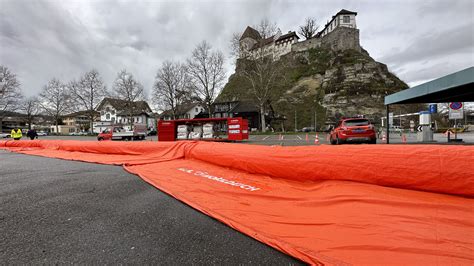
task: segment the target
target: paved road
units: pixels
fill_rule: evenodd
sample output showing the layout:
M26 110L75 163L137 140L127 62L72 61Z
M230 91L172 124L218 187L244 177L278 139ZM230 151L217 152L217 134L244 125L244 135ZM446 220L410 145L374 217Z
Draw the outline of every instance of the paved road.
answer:
M136 176L127 173L120 167L76 162L10 153L0 150L0 264L62 264L66 263L95 264L226 264L256 264L277 265L300 264L302 263L238 232L172 198L149 185Z

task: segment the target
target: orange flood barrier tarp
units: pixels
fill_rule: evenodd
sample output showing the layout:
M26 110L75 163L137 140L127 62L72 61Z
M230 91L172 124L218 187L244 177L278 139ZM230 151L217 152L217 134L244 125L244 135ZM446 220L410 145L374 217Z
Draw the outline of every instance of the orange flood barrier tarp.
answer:
M127 171L138 175L151 184L178 199L244 233L277 249L311 264L389 264L474 265L474 148L467 146L417 145L376 145L297 147L271 147L235 144L196 142L127 142L37 141L0 141L0 148L27 154L98 163L123 165Z

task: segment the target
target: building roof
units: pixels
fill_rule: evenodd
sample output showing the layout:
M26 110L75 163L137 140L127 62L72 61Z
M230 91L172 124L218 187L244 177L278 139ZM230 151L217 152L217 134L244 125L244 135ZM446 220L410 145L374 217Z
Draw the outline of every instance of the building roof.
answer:
M287 39L295 37L298 39L299 39L299 38L295 31L291 31L286 34L280 36L276 41L284 40Z
M270 44L274 42L292 38L295 37L299 39L298 35L293 31L291 31L286 34L282 35L275 40L275 35L269 37L263 40L261 40L257 41L250 50L253 50Z
M9 111L0 111L0 117L23 117L26 115L21 113Z
M357 12L350 11L345 9L341 9L338 13L335 13L337 14L332 17L334 18L339 15L349 15L354 14L352 15L357 15Z
M125 109L127 101L119 99L106 97L107 98L104 98L96 109L98 110L102 109L103 105L106 103L108 103L113 106L116 110L121 111ZM131 107L134 111L139 111L148 112L146 113L153 112L146 101L135 101Z
M262 38L258 31L253 28L249 26L247 26L247 27L239 40L239 41L244 39L247 38L251 38L255 40L262 39Z
M240 101L234 108L229 111L231 113L238 113L259 112L259 111L255 103L244 101Z
M439 78L416 86L387 96L385 98L385 105L394 104L423 103L433 103L456 102L467 102L474 101L474 67L471 67Z
M89 111L79 111L77 112L72 113L62 116L65 117L72 117L83 116L87 116L89 115ZM96 111L93 112L98 116L99 114L100 116L100 112Z
M202 105L199 103L186 103L178 106L177 107L176 114L174 115L179 116L185 114L190 110L196 106L198 105ZM160 117L167 116L172 116L172 109L164 111L160 114Z

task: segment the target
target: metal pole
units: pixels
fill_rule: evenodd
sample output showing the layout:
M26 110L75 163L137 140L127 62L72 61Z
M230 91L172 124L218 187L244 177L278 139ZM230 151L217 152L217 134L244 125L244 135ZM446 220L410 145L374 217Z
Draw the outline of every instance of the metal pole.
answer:
M390 127L389 122L389 105L386 105L386 123L387 121L386 126L386 136L387 144L389 144L389 125Z
M317 131L317 112L316 109L314 114L315 116L314 125L314 129L316 133Z
M295 130L294 128L295 132L297 132L297 112L295 108Z
M454 130L456 131L454 132L455 136L454 139L457 140L457 119L455 119Z

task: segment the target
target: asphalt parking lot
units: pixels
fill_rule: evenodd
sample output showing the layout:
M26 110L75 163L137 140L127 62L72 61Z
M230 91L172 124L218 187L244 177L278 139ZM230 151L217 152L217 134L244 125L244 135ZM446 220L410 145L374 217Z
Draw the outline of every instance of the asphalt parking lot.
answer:
M223 224L197 211L151 186L139 178L124 171L122 167L76 162L12 153L0 150L0 243L0 265L21 264L196 264L200 265L217 264L233 265L238 264L298 265L302 263L230 228Z
M310 133L272 134L264 135L258 134L249 136L249 139L244 141L245 144L266 145L295 146L317 145L322 144L329 144L328 134L323 132L316 133L312 132ZM74 140L93 141L97 141L97 138L93 136L43 136L38 139L51 139ZM458 138L464 139L464 144L474 144L474 132L467 132L465 133L459 133ZM434 144L447 144L447 136L441 133L436 133L434 136ZM390 143L395 144L403 143L401 133L390 133ZM418 144L416 133L404 133L406 143ZM145 141L156 141L158 140L157 136L148 136ZM380 144L383 143L382 139L378 138L376 143ZM318 134L318 142L315 142L316 136Z

